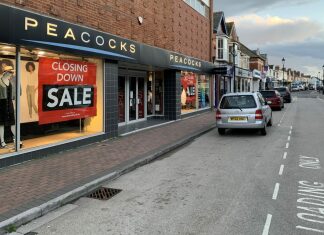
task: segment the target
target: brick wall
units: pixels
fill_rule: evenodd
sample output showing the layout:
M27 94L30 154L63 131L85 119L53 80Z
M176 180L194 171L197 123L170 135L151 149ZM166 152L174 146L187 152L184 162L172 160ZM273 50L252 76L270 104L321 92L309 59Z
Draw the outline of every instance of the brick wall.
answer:
M256 58L250 58L250 68L251 70L256 69L260 71L263 71L264 62L260 59Z
M126 38L158 47L178 52L204 60L210 61L210 46L211 42L210 38L211 26L209 17L210 13L208 11L208 17L204 17L190 7L182 0L100 0L96 1L92 0L44 0L40 1L26 0L0 0L0 2L48 15L74 23L87 26ZM143 23L139 25L138 16L144 17Z

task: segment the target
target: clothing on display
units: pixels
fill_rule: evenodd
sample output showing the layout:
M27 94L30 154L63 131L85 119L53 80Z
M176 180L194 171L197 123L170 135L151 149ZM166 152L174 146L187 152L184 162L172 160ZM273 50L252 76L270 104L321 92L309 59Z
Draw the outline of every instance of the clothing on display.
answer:
M14 71L12 66L6 66L2 75L0 81L0 95L1 93L0 100L0 135L1 143L0 147L2 148L6 148L8 146L5 142L4 136L5 126L10 126L14 141L15 141L15 116L14 111L13 102L15 91L13 88L12 81ZM20 146L22 147L22 142L20 142Z
M29 117L32 118L33 112L34 109L35 114L38 114L38 109L36 99L36 92L38 85L38 75L36 72L36 66L34 62L28 61L25 66L26 70L25 79L26 77L26 90L27 102Z
M29 114L31 118L32 116L32 111L34 108L34 111L37 115L38 111L38 110L35 99L36 94L36 90L35 86L33 86L27 85L26 89L27 99Z
M0 125L10 126L11 125L15 125L14 109L12 99L12 94L13 92L11 83L10 81L8 86L4 83L2 78L1 77L0 90L6 89L7 98L3 99L2 97L0 100Z

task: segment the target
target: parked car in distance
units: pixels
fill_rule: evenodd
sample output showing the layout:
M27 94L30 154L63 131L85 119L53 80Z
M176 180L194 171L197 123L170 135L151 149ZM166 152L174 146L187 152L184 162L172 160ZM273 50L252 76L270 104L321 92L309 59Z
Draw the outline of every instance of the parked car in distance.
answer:
M298 85L299 91L301 91L305 90L304 86L300 84Z
M294 84L291 85L291 90L294 91L299 91L299 89L298 85Z
M272 108L270 109L275 109L282 110L280 109L284 108L284 103L283 98L277 90L262 90L264 91L260 91L260 92L267 102L268 100L269 102L269 106Z
M220 135L224 135L227 128L228 129L259 129L262 135L267 135L266 126L272 126L272 111L268 104L259 92L242 92L240 93L231 93L223 95L217 109L216 114L216 126Z
M309 90L314 90L315 89L314 84L309 84L308 86Z
M274 88L274 90L277 90L283 98L284 103L291 103L292 100L290 91L289 91L288 87L276 87L278 88Z

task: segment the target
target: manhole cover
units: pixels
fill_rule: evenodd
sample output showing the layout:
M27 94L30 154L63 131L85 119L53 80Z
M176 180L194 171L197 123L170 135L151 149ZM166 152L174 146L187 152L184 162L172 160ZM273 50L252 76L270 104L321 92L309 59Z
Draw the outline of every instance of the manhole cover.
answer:
M101 200L107 200L111 198L122 191L123 190L110 188L102 187L89 194L87 197L96 199Z

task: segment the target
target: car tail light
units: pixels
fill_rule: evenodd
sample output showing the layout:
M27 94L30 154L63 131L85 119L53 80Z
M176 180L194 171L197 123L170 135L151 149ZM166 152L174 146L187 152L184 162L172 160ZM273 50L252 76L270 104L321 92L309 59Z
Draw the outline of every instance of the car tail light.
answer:
M221 114L220 110L217 109L216 114L216 120L221 120Z
M262 110L256 110L255 115L255 119L258 120L263 120L263 117Z

